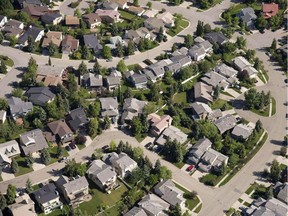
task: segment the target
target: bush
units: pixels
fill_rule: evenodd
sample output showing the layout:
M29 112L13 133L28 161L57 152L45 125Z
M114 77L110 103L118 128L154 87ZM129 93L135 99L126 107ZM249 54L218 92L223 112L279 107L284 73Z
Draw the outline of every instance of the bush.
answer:
M212 174L208 174L200 178L200 182L204 183L205 185L214 186L216 185L216 182L217 176Z
M86 144L85 143L87 140L88 139L84 136L80 135L78 135L75 140L77 144L84 145L82 144Z
M71 2L71 5L70 3L69 7L74 8L79 7L77 6L81 3L78 1L74 2Z

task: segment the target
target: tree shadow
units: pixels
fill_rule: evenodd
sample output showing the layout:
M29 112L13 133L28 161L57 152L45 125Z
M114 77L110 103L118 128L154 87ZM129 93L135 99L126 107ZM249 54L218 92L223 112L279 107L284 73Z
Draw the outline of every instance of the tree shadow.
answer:
M234 108L239 109L247 110L245 105L245 101L241 99L233 99L235 100L231 100L231 104Z
M273 144L282 146L283 145L283 141L281 140L270 140L270 143Z

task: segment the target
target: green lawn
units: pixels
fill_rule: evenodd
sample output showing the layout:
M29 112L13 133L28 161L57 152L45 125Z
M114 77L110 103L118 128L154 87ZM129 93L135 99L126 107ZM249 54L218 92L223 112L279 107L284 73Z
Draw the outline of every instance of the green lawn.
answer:
M94 183L90 182L89 183L90 189L92 192L93 193L92 198L93 199L88 202L85 202L80 204L79 207L80 210L88 212L87 213L87 215L94 215L98 213L100 209L100 207L106 206L107 208L116 204L117 204L117 202L121 200L121 197L124 192L128 190L127 189L126 186L122 183L118 183L122 186L116 190L113 190L110 195L99 190L97 186Z
M244 192L248 195L250 195L253 190L255 190L256 184L253 184Z
M137 16L133 14L123 10L119 10L121 18L128 20L132 20L136 18L137 18Z
M245 201L243 204L247 207L251 206L249 205L251 204Z
M17 161L19 168L19 172L14 175L17 176L23 175L25 174L33 171L32 167L30 168L28 168L26 164L25 157L18 156L16 157L15 158L16 162Z
M172 164L174 165L178 168L181 169L185 164L185 163L181 161L182 162L174 163Z
M120 206L116 205L112 207L107 209L103 212L97 215L98 216L120 216L121 214L119 211L119 207Z
M138 64L132 64L134 65L129 65L127 66L128 70L138 71L144 69Z
M140 134L135 136L136 140L140 143L141 142L146 138L148 134L144 133L146 134Z
M84 144L77 144L78 149L81 150L87 146Z
M59 158L57 156L57 151L58 147L56 146L52 147L51 146L48 150L50 154L51 158L51 160L49 164L55 163L55 162L59 160ZM65 148L63 148L63 157L68 157L69 155L69 154Z
M189 22L187 20L183 19L179 21L179 26L176 27L178 28L173 27L168 30L167 33L169 35L172 37L178 34L179 33L189 25Z
M270 105L269 105L262 110L252 109L251 111L261 116L263 116L268 117L269 115ZM274 115L276 112L276 100L272 97L271 96L272 104L272 110L271 115Z
M187 103L187 92L180 92L182 93L176 93L173 97L173 101L176 103L180 103L178 104L185 103L183 104Z
M271 115L273 116L276 112L276 102L275 98L272 97L271 100L272 98L272 111Z
M5 65L10 66L8 67L13 67L14 63L13 60L6 56L0 55L0 60L3 61L4 61Z
M68 205L64 205L62 209L57 209L52 212L50 214L46 214L42 213L38 215L40 216L58 216L67 215L67 212L69 212L69 208Z
M194 199L191 199L186 196L188 195L186 194L191 193L186 189L184 188L180 185L174 182L176 187L183 191L184 193L184 195L183 195L186 200L186 204L188 209L191 210L195 208L195 206L197 206L200 201L197 195ZM195 210L196 211L198 208ZM200 207L200 209L199 212L201 209Z
M211 109L213 110L216 109L220 109L225 105L223 104L228 104L228 109L232 109L232 106L231 105L227 103L228 102L222 99L219 99L218 97L218 99L214 101L211 105Z
M195 210L194 212L198 214L201 210L202 208L202 202Z
M120 23L118 23L118 25L119 27L131 29L131 21L135 22L136 24L142 26L140 25L144 22L144 18L140 17L137 16L133 14L126 11L121 10L117 10L120 12L120 17L125 20L124 21Z
M234 208L230 208L225 214L229 216L233 214L235 211L235 209Z
M243 199L239 198L238 200L241 204L243 201Z
M225 91L221 91L221 94L234 98L234 96L229 93Z

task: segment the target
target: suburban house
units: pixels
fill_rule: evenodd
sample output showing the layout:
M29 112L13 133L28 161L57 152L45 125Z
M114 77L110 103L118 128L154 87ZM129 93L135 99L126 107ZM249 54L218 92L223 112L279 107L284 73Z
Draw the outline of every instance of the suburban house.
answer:
M0 28L2 28L8 21L7 17L2 15L0 15Z
M49 103L53 101L55 97L55 94L50 91L49 87L32 87L27 91L26 91L25 95L27 96L29 101L31 101L34 105L45 106L47 102L48 103Z
M119 114L118 107L118 102L116 97L109 97L105 98L101 98L99 99L101 104L101 116L103 117L107 116L113 121L111 122L116 122Z
M96 27L101 25L101 19L97 14L93 13L88 13L90 14L84 14L82 17L82 18L86 23L90 29L92 29L96 28Z
M146 10L142 15L143 18L147 19L153 17L154 17L160 12L158 10L152 9L150 10Z
M279 10L279 8L278 4L277 4L273 2L274 3L262 3L262 13L265 19L269 19L277 14Z
M164 145L168 140L172 141L176 140L178 143L182 144L187 141L188 136L179 129L171 125L165 129L156 141L156 143L160 145Z
M104 191L108 192L108 193L117 186L117 181L116 183L117 176L116 172L112 169L112 167L104 163L103 161L99 160L94 160L90 165L86 173L89 179L93 181L98 187Z
M39 129L36 129L20 134L20 147L25 155L34 154L32 153L38 152L45 148L47 148L49 147L41 130Z
M106 85L109 91L112 91L119 87L121 83L122 74L120 72L116 71L115 71L111 73L110 74L110 75L106 77Z
M33 194L36 201L36 202L44 213L44 214L48 214L52 212L54 210L58 208L62 208L63 207L63 203L60 201L60 197L55 185L53 184L55 183L50 183L48 184L47 184L42 187L35 192Z
M32 111L33 107L33 104L31 102L27 102L23 101L19 98L15 97L11 97L7 100L9 107L10 113L14 120L22 116L28 115L27 114Z
M44 34L44 30L33 26L29 26L29 27L20 38L19 37L18 43L22 45L27 45L28 39L30 37L32 37L33 41L36 42L40 41L43 38Z
M23 8L29 6L41 6L44 4L40 1L42 0L17 0L17 2L21 8Z
M224 63L222 63L222 64L215 67L214 70L215 71L226 78L227 78L227 79L236 77L238 72L234 69L235 68L230 67Z
M83 35L84 45L88 47L88 48L93 50L93 52L95 55L99 55L100 54L102 49L103 49L103 47L100 43L96 34L90 34L88 35Z
M217 44L221 45L225 44L228 40L229 39L225 36L224 35L223 33L219 32L211 32L209 33L208 33L204 35L204 39L211 41L209 42L213 44L213 43L217 43Z
M241 56L236 57L233 61L233 63L236 69L240 72L246 71L248 74L250 78L255 78L257 76L258 72L252 65L248 60Z
M7 164L11 164L11 158L16 156L20 154L20 151L18 143L16 140L12 140L4 143L1 143L0 148L0 165L2 166Z
M172 54L172 56L184 55L188 55L188 50L189 52L188 48L184 47L180 47L182 48L175 50Z
M24 23L13 19L10 19L5 25L3 29L2 28L3 35L4 33L5 38L9 38L13 36L17 38L19 38L22 34L24 30L23 31L24 27Z
M245 23L245 26L249 29L255 28L254 27L254 23L257 18L257 17L253 8L249 7L245 8L241 9L241 10L238 16L239 16L240 20Z
M255 127L255 125L250 124L252 123L246 124L241 124L243 123L236 125L232 131L231 134L232 137L236 139L241 141L242 140L247 140L252 133Z
M107 10L97 9L95 13L100 17L103 22L110 23L119 22L120 20L120 13L118 11L112 10Z
M73 133L66 123L65 120L61 119L53 122L48 123L47 125L52 133L52 140L50 141L60 141L63 143L68 142L73 140Z
M121 36L113 36L115 37L110 37L109 41L111 42L109 44L105 44L105 46L107 46L111 48L112 49L116 49L118 44L120 43L122 46L127 46L127 44L125 40L123 40Z
M89 193L89 186L88 181L87 181L85 176L79 176L71 180L70 181L68 177L61 175L57 181L55 182L58 189L60 193L62 193L65 199L70 205L74 206L78 205L83 202L84 202L84 197L88 195Z
M213 50L213 45L207 40L202 39L204 38L198 37L194 39L195 45L191 47L188 51L189 55L191 56L194 61L199 61L205 58L205 56L212 52Z
M4 110L0 110L0 124L4 124L6 120L7 114L8 113Z
M148 216L143 209L135 206L136 207L134 207L126 213L122 216Z
M45 36L42 43L42 48L47 48L51 43L55 45L59 48L63 39L63 35L62 32L54 31L48 31Z
M44 25L57 25L61 23L63 19L62 15L61 14L57 12L58 13L47 13L42 16L41 15L41 20Z
M139 7L131 5L132 6L129 6L127 10L131 13L137 15L138 16L142 16L145 11L142 7Z
M151 79L152 82L156 81L156 79L162 79L165 73L165 66L166 68L169 64L170 65L174 63L169 59L163 59L154 64L150 65L146 68L147 70L144 69L143 71L147 76L147 77ZM150 71L152 72L152 76L148 73L146 72Z
M184 192L176 187L172 180L170 179L168 179L158 183L154 188L154 192L160 197L172 206L174 207L178 204L183 210L185 207L185 201L187 201L183 197Z
M77 131L85 126L89 121L85 113L84 109L80 107L70 111L68 115L68 123L71 128L73 131Z
M62 49L62 53L69 54L70 54L78 49L79 44L79 40L77 39L76 39L70 35L66 35L63 40L61 46L62 46L61 51Z
M171 125L172 123L173 118L171 116L167 115L160 116L155 113L152 113L147 116L147 119L150 125L150 133L154 136L159 136L162 132L165 129Z
M211 148L212 144L210 140L206 138L201 138L203 139L198 140L196 144L193 145L188 154L189 156L187 161L190 163L197 165L206 151Z
M40 17L49 12L49 10L47 6L39 6L33 5L35 6L30 5L28 6L23 8L21 11L28 14L29 16L30 17L31 17L38 20L39 18L40 20Z
M161 216L168 215L168 212L170 205L166 202L157 196L153 194L149 194L145 196L144 196L141 201L138 202L138 206L142 208L146 213L147 215L152 216Z
M13 216L37 216L35 209L35 204L31 199L27 193L24 193L24 194L17 197L16 196L15 203L14 203L8 206L8 207L12 213Z
M114 152L110 153L112 154L108 154L103 157L103 161L104 161L109 165L111 165L116 172L118 176L119 176L122 178L126 177L128 175L135 169L138 167L137 163L127 155L128 154L122 153L118 154Z
M190 56L184 55L176 55L178 56L174 56L169 59L173 62L167 66L165 66L165 70L167 71L171 71L173 73L171 74L177 73L184 67L185 67L189 66L192 62L192 60Z
M75 28L79 26L80 25L80 21L78 17L69 15L66 15L65 20L65 25L70 27Z
M274 188L273 188L276 194L277 194L276 198L277 196L277 199L287 204L288 204L288 195L287 197L288 191L288 183L286 182L283 184L282 185L279 181L278 184L277 182Z
M236 123L237 123L237 119L232 115L230 114L228 114L218 119L214 122L215 125L218 129L221 135L222 134L226 132L226 131L230 130L235 127Z
M87 73L82 76L81 77L81 86L82 86L86 88L93 89L97 90L102 88L103 86L103 79L102 75L96 75L92 73Z
M38 66L37 70L36 81L37 83L42 82L43 82L44 85L53 88L57 87L58 84L62 84L62 82L66 74L65 72L66 72L64 68L55 66L44 65L42 66Z
M233 83L236 82L237 78L236 77L235 82L233 78L231 82L228 82L228 78L227 80L225 77L218 73L214 71L210 71L212 72L205 73L203 77L202 76L201 81L212 87L213 89L217 87L217 86L221 88L222 90L226 91L229 86Z
M124 9L128 8L127 1L125 0L110 0L110 2L113 2L117 4L118 6L118 8Z
M162 20L164 23L166 27L170 28L174 26L174 16L169 12L165 12L163 13L159 13L157 16L157 18Z
M123 111L122 118L125 122L129 122L135 117L136 117L143 112L144 107L149 103L145 101L141 101L135 98L127 98L124 100Z
M212 91L213 93L212 87L202 82L197 82L194 86L193 95L194 93L194 100L198 102L206 103L206 104L210 102L210 103L213 102Z
M138 89L142 89L147 88L147 76L144 74L135 73L134 71L130 71L126 73L126 77L129 82L134 85L134 87Z
M212 113L212 109L210 108L208 104L200 102L195 102L191 104L192 114L192 118L195 120L199 120L199 119L203 120L207 119L210 113Z
M144 26L151 31L156 32L158 33L162 27L164 33L165 33L165 29L164 27L165 25L163 21L162 20L155 17L153 17L146 19L144 22Z
M214 111L213 109L211 113L209 113L208 118L209 121L213 122L218 119L222 117L223 115L222 111L220 110L222 109L215 109Z
M228 157L217 151L211 148L209 148L204 154L201 158L200 162L198 163L198 167L200 171L204 172L208 172L212 169L218 171L221 167L223 164L227 165L229 157Z

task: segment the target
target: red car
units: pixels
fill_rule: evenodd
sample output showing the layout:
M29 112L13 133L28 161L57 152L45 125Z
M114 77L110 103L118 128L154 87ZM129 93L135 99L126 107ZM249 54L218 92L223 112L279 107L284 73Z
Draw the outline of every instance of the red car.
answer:
M192 171L194 167L194 165L190 165L189 168L188 166L186 170L188 171Z
M75 143L76 142L72 141L71 142L69 145L71 149L75 149L76 147Z

